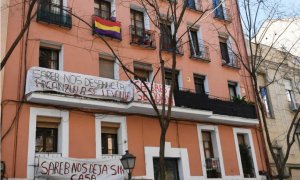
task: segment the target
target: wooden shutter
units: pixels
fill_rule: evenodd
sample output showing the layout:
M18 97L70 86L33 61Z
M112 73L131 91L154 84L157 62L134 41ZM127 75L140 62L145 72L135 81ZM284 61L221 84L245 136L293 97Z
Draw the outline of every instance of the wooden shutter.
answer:
M114 61L110 60L102 59L100 59L100 68L99 66L100 72L100 77L111 78L109 79L114 79Z

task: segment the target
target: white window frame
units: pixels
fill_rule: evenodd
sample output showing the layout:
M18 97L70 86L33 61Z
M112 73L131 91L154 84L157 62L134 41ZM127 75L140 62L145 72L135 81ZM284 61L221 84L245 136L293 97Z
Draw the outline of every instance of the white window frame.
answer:
M238 97L242 98L241 94L241 90L238 82L237 81L233 81L229 80L227 82L227 87L228 85L229 84L231 83L234 84L232 83L236 84L235 90L236 90L237 97ZM229 92L229 89L228 90Z
M48 41L46 40L42 40L41 42L40 40L39 50L39 52L41 47L44 48L49 48L57 50L59 50L59 54L58 59L59 57L58 66L58 70L63 71L64 69L64 48L63 44L55 42Z
M217 126L208 125L204 125L198 124L197 127L199 144L200 148L201 161L202 165L203 177L206 178L207 178L206 164L204 152L203 141L202 135L202 131L210 131L211 133L211 137L213 146L214 154L219 160L221 171L221 178L216 178L219 179L225 178L225 171L221 145L220 140L218 128Z
M125 151L128 150L127 130L126 116L109 115L101 114L96 114L95 117L95 125L96 147L96 158L102 158L102 148L101 129L101 123L103 122L116 123L120 124L120 126L117 133L118 143L118 155L122 155L125 154Z
M119 59L115 58L114 63L114 78L115 80L119 80L119 67L118 60Z
M244 178L243 170L241 161L240 152L239 146L238 139L237 135L239 134L243 134L247 143L251 148L251 154L253 162L255 173L256 178L246 178L249 179L256 179L260 177L259 174L257 162L256 155L254 147L254 145L252 137L253 137L250 129L238 128L233 128L234 139L236 151L237 158L238 162L239 170L241 178Z
M40 116L53 117L57 118L61 118L61 121L58 128L58 153L61 153L62 157L68 157L69 155L69 111L52 109L40 108L30 107L29 128L28 146L27 167L27 178L29 179L33 179L34 177L35 154L35 145L36 131L37 117Z
M204 86L205 94L209 95L209 85L207 75L200 74L196 73L193 73L193 81L194 79L194 75L199 75L204 77ZM194 84L195 86L195 81Z

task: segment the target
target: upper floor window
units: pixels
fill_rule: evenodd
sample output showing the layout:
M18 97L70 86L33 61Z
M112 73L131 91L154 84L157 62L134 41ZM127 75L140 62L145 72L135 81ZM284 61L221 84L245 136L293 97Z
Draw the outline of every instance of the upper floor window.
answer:
M265 108L266 112L266 116L268 117L272 117L272 113L271 109L270 100L267 88L265 87L260 87L260 91L261 97L263 101Z
M60 50L56 49L53 49L44 47L40 47L39 62L39 66L42 67L52 69L58 70L59 68L59 54Z
M144 16L143 12L142 12L135 10L131 9L131 19L132 31L132 35L137 37L138 38L143 37L144 29L145 31L144 20Z
M161 39L162 43L161 41L161 46L162 50L171 51L172 51L172 47L171 43L172 37L171 31L172 33L171 26L170 24L162 23L160 25Z
M167 85L171 85L172 81L172 71L169 69L165 69L165 84ZM179 90L179 71L177 71L176 70L175 75L174 84L175 82L174 86L174 90Z
M230 62L229 52L228 50L227 39L223 38L221 38L219 39L220 51L221 49L222 63L225 64L229 64Z
M228 87L230 99L232 99L238 97L238 93L237 90L238 86L237 83L233 82L228 82Z
M194 78L195 90L197 94L202 94L202 95L206 94L205 89L205 76L194 74Z
M111 19L111 3L109 1L101 0L94 0L94 11L95 15L96 15L104 19L109 20Z
M296 102L295 95L293 91L292 81L288 79L284 79L285 91L289 105L291 110L297 110L298 108L298 106Z
M197 0L187 0L187 7L192 9L196 10L196 2L195 1Z
M225 19L224 10L223 11L223 7L222 3L221 5L219 4L223 1L219 0L213 0L213 7L216 8L214 12L215 17L219 18L220 19Z
M114 67L115 63L114 61L110 59L106 59L100 58L99 62L100 66L100 74L99 72L100 77L110 78L111 79L115 79L114 75L115 73Z
M193 29L189 29L190 46L191 54L192 57L200 57L201 55L201 54L198 38L197 31Z
M134 62L134 72L135 74L134 79L139 80L146 81L144 82L149 82L151 80L150 77L152 72L152 68L151 64L148 64L140 62Z

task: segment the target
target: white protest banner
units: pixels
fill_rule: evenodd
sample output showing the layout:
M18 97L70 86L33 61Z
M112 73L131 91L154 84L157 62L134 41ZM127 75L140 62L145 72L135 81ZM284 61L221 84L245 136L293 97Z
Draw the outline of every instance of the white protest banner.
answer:
M94 180L98 179L105 180L124 180L126 173L119 159L98 160L96 159L77 159L73 158L53 157L38 157L38 165L35 177L41 177L53 179L59 179L82 180Z
M116 101L128 102L132 101L133 97L133 85L128 81L121 81L105 78L74 73L67 72L44 68L34 67L28 70L26 86L26 95L32 92L41 91L53 91L61 93L68 95L75 95L92 98L105 99L118 100Z
M137 88L134 85L134 101L145 103L149 103L149 102L146 96L144 96L146 95L150 98L149 94L144 84L139 80L135 80L135 82L141 89L141 90ZM155 102L157 105L161 105L163 103L162 92L163 92L163 88L162 84L154 83L153 82L152 91L153 92L151 92ZM167 85L165 87L165 100L166 98L165 104L168 104L169 95L170 91L170 87L171 86ZM145 83L150 90L151 90L151 82L145 82ZM174 105L174 99L172 96L172 105ZM145 95L143 94L145 93Z

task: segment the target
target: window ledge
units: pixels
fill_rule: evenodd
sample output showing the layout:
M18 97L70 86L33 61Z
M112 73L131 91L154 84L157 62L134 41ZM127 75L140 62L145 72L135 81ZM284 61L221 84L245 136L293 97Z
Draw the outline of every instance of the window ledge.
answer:
M155 50L156 48L156 46L153 46L141 44L130 42L130 45L143 48L146 49Z
M240 67L237 65L237 66L225 64L226 63L222 63L222 66L225 67L229 68L234 69L240 70L242 68Z
M193 12L198 13L203 13L203 11L204 10L195 8L189 7L187 5L186 9Z
M163 52L172 53L172 51L164 49L160 50ZM177 52L176 51L176 55L183 56L184 54L185 53Z
M231 19L223 18L225 19L215 16L214 15L214 19L215 19L222 22L227 23L231 23Z
M210 59L208 59L196 56L190 56L190 59L192 59L204 62L209 63L211 62Z

